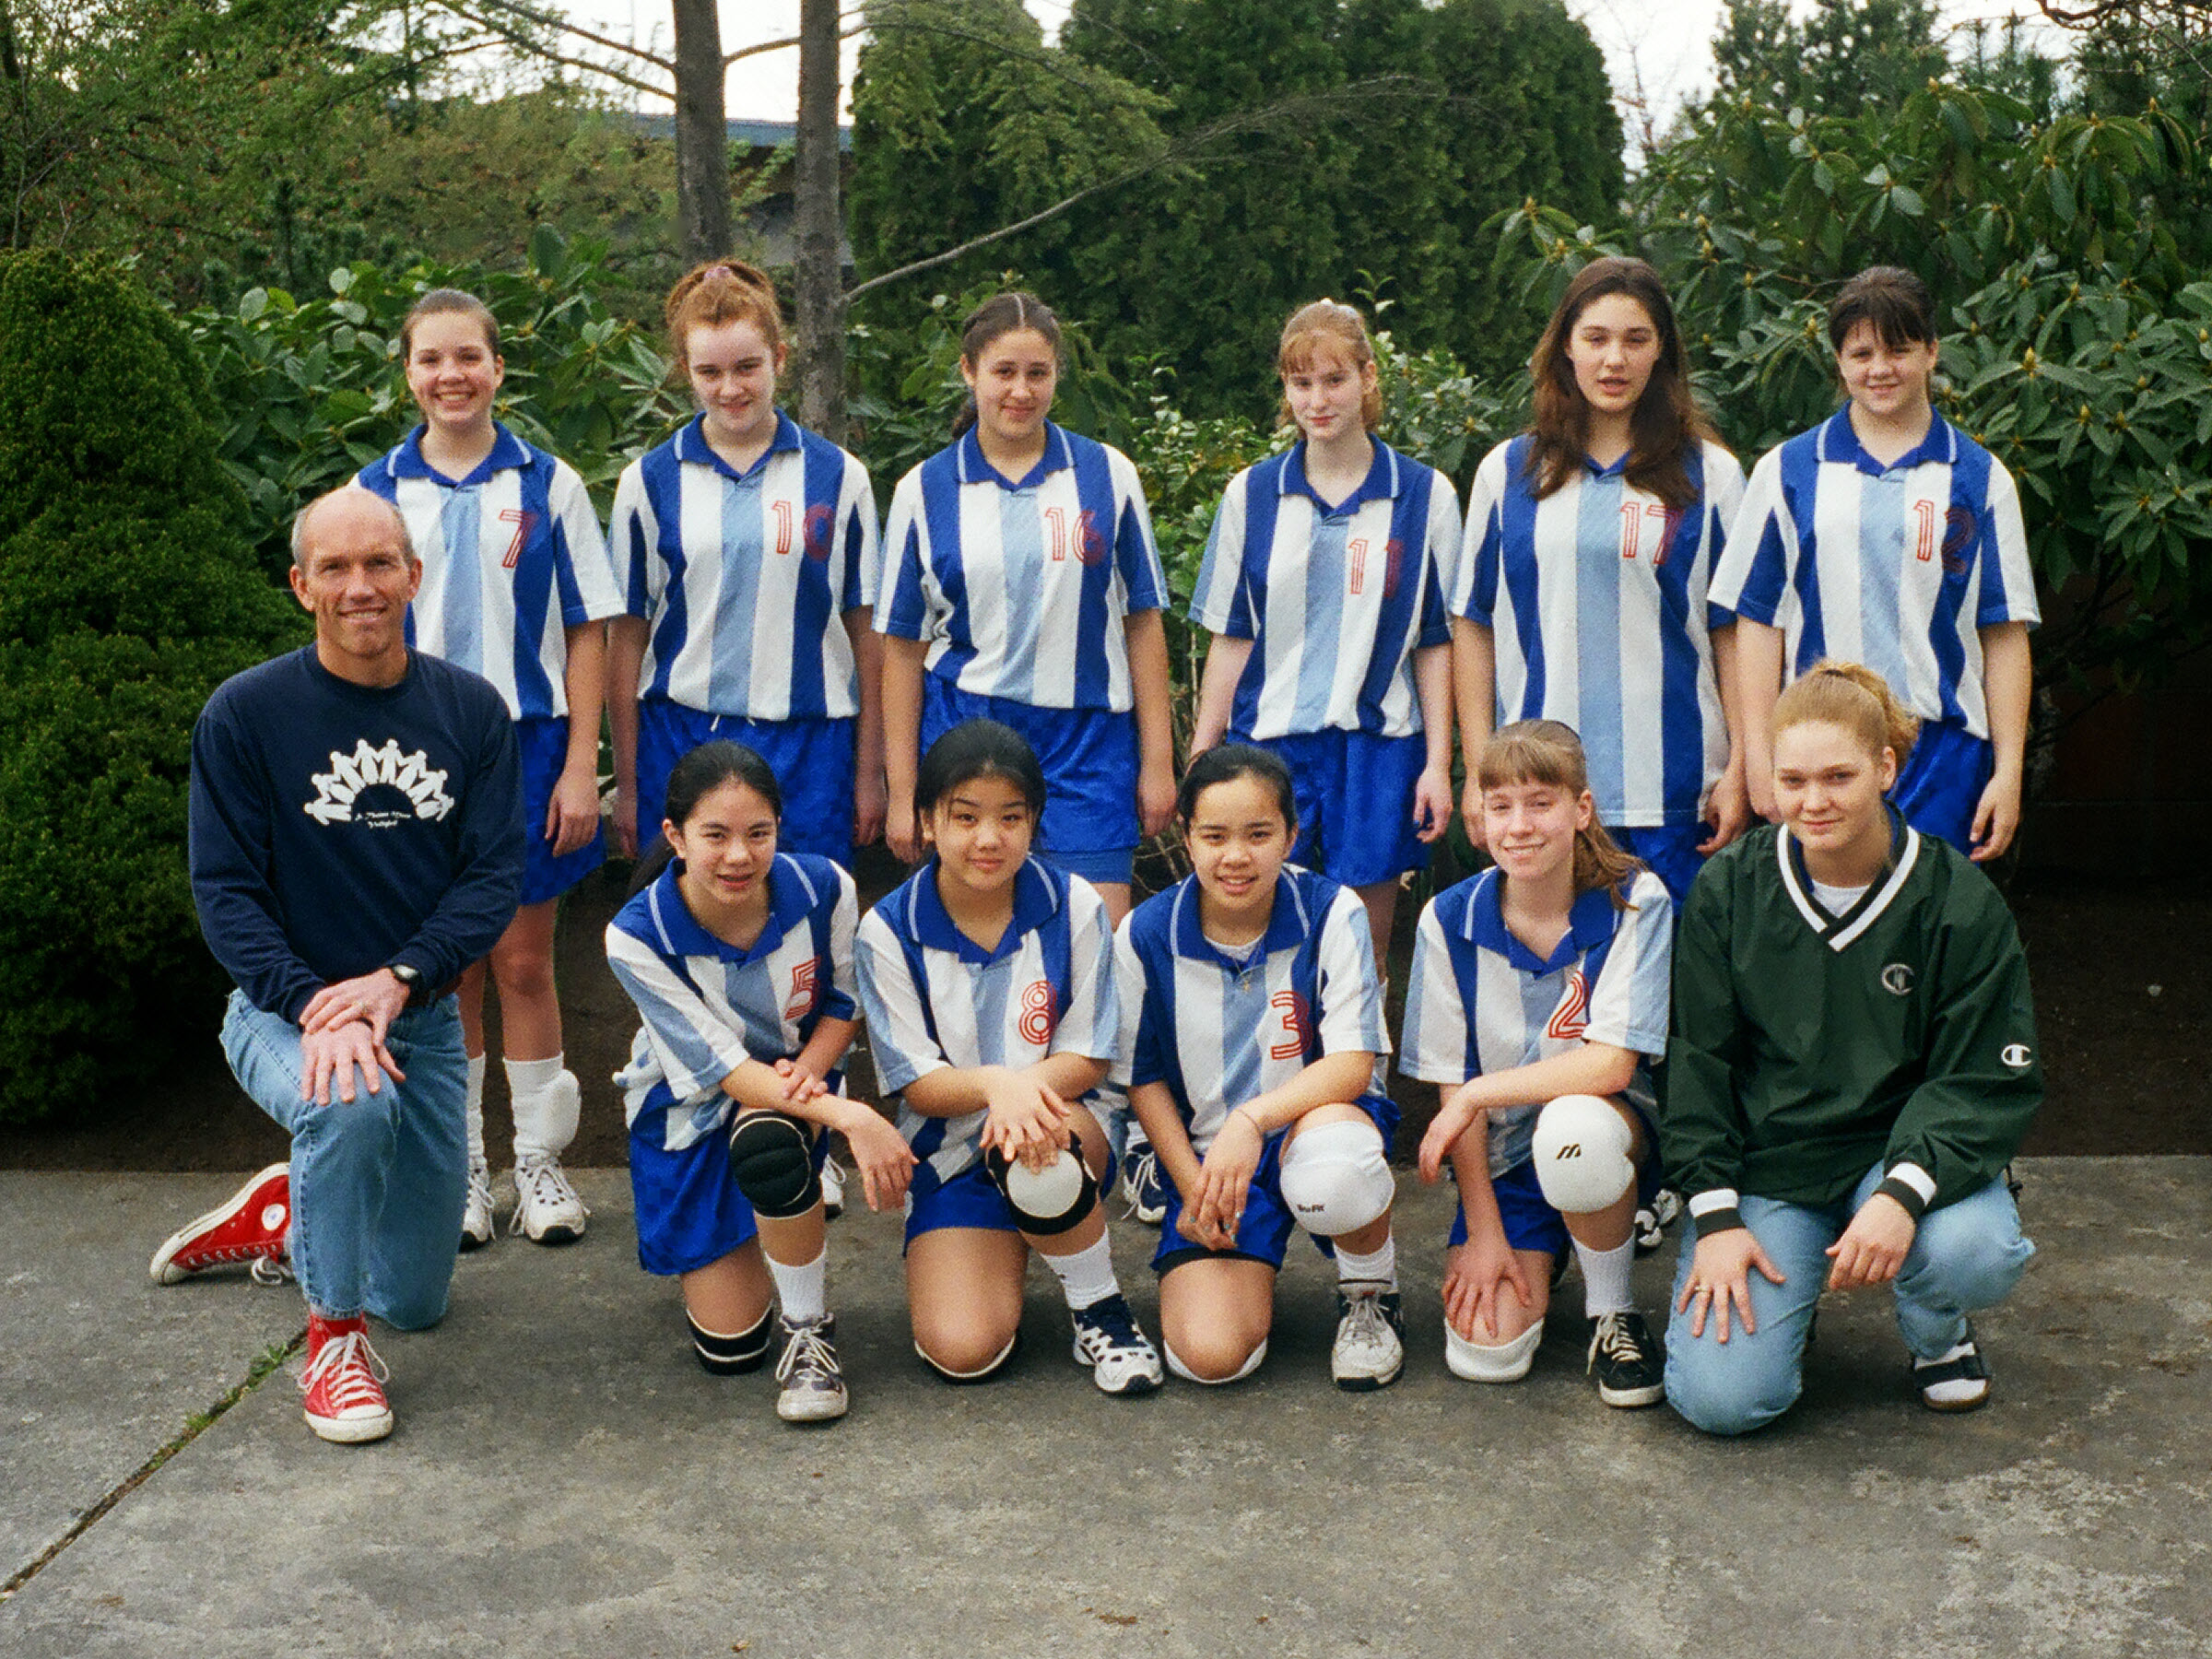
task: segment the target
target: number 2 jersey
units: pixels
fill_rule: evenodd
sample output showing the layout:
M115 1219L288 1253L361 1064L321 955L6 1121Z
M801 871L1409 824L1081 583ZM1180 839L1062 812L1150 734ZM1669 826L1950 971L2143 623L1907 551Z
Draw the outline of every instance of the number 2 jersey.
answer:
M1584 1042L1605 1043L1656 1061L1666 1046L1673 907L1660 877L1641 870L1627 884L1625 911L1602 887L1583 892L1571 906L1568 931L1545 959L1508 930L1502 914L1503 877L1493 867L1441 893L1425 907L1418 924L1406 1006L1400 1072L1450 1089L1472 1078L1529 1065L1571 1052ZM1488 1168L1495 1179L1528 1159L1541 1100L1492 1113L1488 1129ZM1650 1106L1650 1078L1641 1066L1630 1097Z
M1795 841L1778 826L1761 826L1712 857L1691 888L1677 941L1674 1010L1661 1137L1670 1182L1687 1194L1701 1233L1729 1224L1742 1193L1812 1206L1841 1203L1877 1161L1936 1208L1969 1195L1996 1177L2015 1153L2043 1095L2027 965L2011 915L1990 879L1954 848L1909 828L1893 812L1890 867L1839 916L1821 906Z

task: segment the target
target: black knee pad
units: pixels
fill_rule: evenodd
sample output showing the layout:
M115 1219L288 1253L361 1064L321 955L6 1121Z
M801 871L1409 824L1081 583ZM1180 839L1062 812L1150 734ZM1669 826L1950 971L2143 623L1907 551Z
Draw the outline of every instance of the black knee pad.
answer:
M760 1368L769 1351L774 1311L771 1307L748 1331L731 1335L707 1331L687 1313L687 1319L699 1363L709 1373L720 1375L745 1373Z
M812 1139L806 1128L791 1117L776 1112L751 1112L739 1117L729 1134L731 1169L737 1186L758 1216L772 1219L792 1218L807 1213L821 1197L820 1181L812 1159Z
M1097 1200L1099 1186L1083 1158L1080 1139L1071 1133L1066 1151L1056 1164L1035 1181L1024 1180L1021 1169L994 1148L984 1153L987 1172L1012 1207L1023 1232L1047 1238L1071 1230L1086 1218ZM1037 1181L1060 1189L1048 1196L1041 1196L1036 1188ZM1071 1184L1067 1177L1067 1165L1072 1162L1075 1177Z

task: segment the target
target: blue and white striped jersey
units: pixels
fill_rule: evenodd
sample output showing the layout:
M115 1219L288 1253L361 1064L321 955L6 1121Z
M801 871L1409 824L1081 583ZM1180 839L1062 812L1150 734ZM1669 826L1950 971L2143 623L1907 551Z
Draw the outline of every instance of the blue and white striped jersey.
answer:
M1370 1088L1382 1093L1389 1045L1367 913L1356 892L1294 865L1279 872L1268 928L1249 961L1232 960L1206 939L1200 924L1200 889L1194 876L1144 902L1126 917L1116 939L1123 995L1123 1034L1113 1080L1126 1088L1164 1082L1176 1101L1194 1147L1202 1158L1230 1112L1329 1054L1360 1051L1377 1056Z
M1787 677L1794 678L1825 657L1858 662L1880 673L1901 700L1923 720L1959 724L1976 738L1989 735L1979 628L2040 620L2018 491L2003 464L1937 415L1922 444L1887 468L1865 453L1845 407L1820 426L1785 441L1759 461L1713 578L1712 603L1783 631Z
M1493 630L1497 724L1543 717L1564 722L1583 738L1600 821L1619 828L1695 824L1727 761L1729 742L1709 635L1710 626L1734 621L1707 603L1713 567L1744 489L1744 473L1730 452L1710 441L1686 459L1698 500L1680 511L1627 482L1623 461L1603 468L1586 461L1556 493L1538 500L1527 468L1532 440L1524 434L1493 449L1482 461L1471 489L1465 544L1457 567L1452 610Z
M1122 1020L1110 928L1102 900L1088 883L1030 858L1017 874L1013 919L998 947L987 950L961 933L947 912L937 890L934 860L875 906L859 925L857 958L859 993L880 1087L887 1095L940 1069L995 1065L1022 1069L1058 1053L1112 1061ZM986 1113L982 1109L955 1118L924 1117L900 1101L897 1124L919 1160L913 1185L922 1196L974 1165Z
M703 435L701 416L625 469L618 486L609 539L629 612L651 625L639 690L704 712L764 721L853 717L859 710L858 669L842 616L869 605L878 579L877 520L868 475L858 459L778 412L776 434L766 453L742 476L715 454Z
M1667 1043L1673 932L1672 904L1662 880L1648 870L1637 873L1627 895L1633 908L1620 912L1602 888L1581 894L1571 907L1569 931L1547 959L1541 959L1506 927L1501 912L1503 880L1494 867L1445 890L1425 907L1418 925L1407 995L1399 1069L1405 1075L1453 1088L1472 1078L1537 1063L1593 1041L1659 1059ZM1527 1159L1540 1102L1489 1114L1488 1167L1494 1177ZM1633 1092L1649 1104L1648 1085L1641 1076Z
M720 1084L747 1058L770 1065L798 1054L822 1018L856 1018L853 944L858 910L853 877L831 861L808 854L778 855L770 874L770 921L752 947L744 950L718 939L693 917L681 895L676 864L628 901L605 931L608 964L642 1017L628 1065L618 1077L632 1132L652 1113L664 1121L645 1132L665 1150L680 1150L724 1127L735 1108Z
M1450 642L1443 592L1461 535L1456 498L1448 478L1376 441L1369 476L1350 498L1332 508L1315 497L1304 475L1304 442L1237 474L1217 512L1193 597L1190 618L1212 633L1256 641L1235 692L1230 729L1244 736L1268 738L1333 728L1388 736L1407 736L1424 729L1410 665L1414 650Z
M874 625L888 635L931 642L925 667L965 690L1044 708L1128 711L1135 707L1123 621L1127 613L1163 608L1168 594L1142 488L1134 465L1121 452L1046 422L1044 458L1020 481L1007 481L985 460L974 429L906 475L896 488L887 524L883 582Z
M423 460L420 425L383 457L363 468L356 482L398 507L424 568L422 583L408 611L406 638L410 646L480 675L499 689L515 719L566 716L566 629L619 615L622 607L597 518L581 477L571 467L495 424L495 444L487 458L465 479L450 480Z

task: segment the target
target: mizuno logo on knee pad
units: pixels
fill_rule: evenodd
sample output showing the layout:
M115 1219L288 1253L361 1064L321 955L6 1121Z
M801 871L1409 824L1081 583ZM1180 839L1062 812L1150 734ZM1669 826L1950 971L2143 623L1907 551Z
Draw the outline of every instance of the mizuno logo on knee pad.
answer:
M1555 1154L1555 1159L1563 1159L1582 1157L1583 1149L1579 1143L1570 1143L1560 1147Z

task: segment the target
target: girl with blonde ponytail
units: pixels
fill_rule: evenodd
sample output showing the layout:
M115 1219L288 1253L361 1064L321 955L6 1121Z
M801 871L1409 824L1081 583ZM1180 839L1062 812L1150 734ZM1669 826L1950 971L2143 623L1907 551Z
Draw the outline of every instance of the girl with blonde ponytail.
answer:
M1685 1418L1712 1433L1745 1433L1782 1415L1800 1394L1805 1347L1820 1294L1891 1285L1915 1388L1929 1409L1963 1412L1987 1401L1991 1379L1967 1315L2007 1295L2032 1253L2002 1174L2042 1099L2027 966L2010 914L1989 879L1953 844L1914 829L1889 795L1916 743L1918 723L1881 677L1859 664L1820 662L1782 693L1773 709L1771 794L1779 818L1715 856L1697 880L1683 912L1663 1134L1669 1176L1688 1194L1695 1238L1685 1236L1667 1342L1666 1394Z

